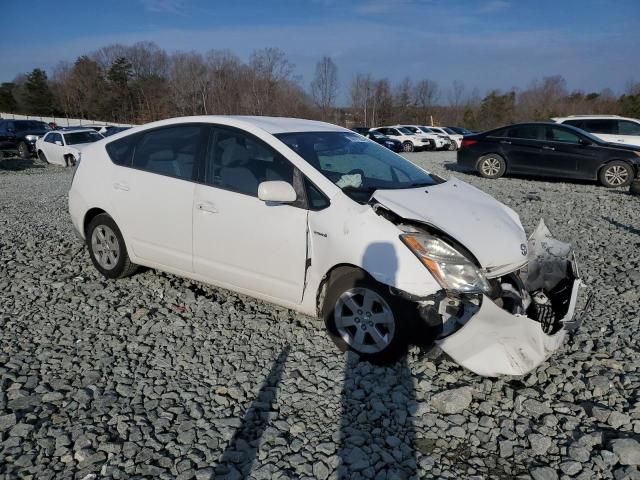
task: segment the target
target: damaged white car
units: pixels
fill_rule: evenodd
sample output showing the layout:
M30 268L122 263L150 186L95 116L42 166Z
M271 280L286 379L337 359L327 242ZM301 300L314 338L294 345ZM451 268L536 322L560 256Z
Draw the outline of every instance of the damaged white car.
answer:
M351 349L373 362L391 362L403 354L408 343L437 344L455 361L480 375L523 374L535 368L560 346L566 334L580 323L573 319L580 278L569 246L553 240L543 223L528 241L517 214L488 195L459 180L439 178L381 146L349 130L321 122L282 118L201 116L166 120L131 129L87 147L73 181L68 200L73 225L87 244L94 266L109 279L131 274L141 264L246 294L324 319L330 335L341 349Z

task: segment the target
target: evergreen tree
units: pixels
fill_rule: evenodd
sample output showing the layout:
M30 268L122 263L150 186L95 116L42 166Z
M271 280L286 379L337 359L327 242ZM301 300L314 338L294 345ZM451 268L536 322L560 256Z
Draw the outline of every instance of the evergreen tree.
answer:
M54 109L54 101L52 93L49 87L46 72L41 69L37 68L28 74L25 84L25 104L30 114L51 115Z

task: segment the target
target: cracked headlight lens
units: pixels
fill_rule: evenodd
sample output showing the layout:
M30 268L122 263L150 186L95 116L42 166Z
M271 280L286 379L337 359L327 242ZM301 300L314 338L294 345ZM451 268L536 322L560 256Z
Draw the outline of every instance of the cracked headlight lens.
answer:
M405 244L420 260L444 289L459 293L488 293L491 289L490 285L483 272L464 255L441 239L422 233L402 234L400 237Z

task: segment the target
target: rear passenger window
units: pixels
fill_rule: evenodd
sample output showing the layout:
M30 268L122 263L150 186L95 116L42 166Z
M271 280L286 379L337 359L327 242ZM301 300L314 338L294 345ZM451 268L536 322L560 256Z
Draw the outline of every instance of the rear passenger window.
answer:
M592 119L588 120L584 120L582 128L587 131L592 133L607 134L617 134L617 123L615 120L597 119Z
M223 188L248 195L257 196L258 186L261 182L280 180L293 185L293 165L273 149L258 139L244 132L230 129L216 128L206 164L205 179L207 184Z
M509 130L508 136L511 138L515 138L535 140L544 140L545 134L545 130L544 126L536 125L527 125L523 126L514 127Z
M618 135L625 135L640 136L640 124L629 121L621 120L623 121L618 121Z
M199 125L184 125L153 130L139 136L134 149L132 164L133 168L186 180L193 180L198 153L200 149L204 127Z

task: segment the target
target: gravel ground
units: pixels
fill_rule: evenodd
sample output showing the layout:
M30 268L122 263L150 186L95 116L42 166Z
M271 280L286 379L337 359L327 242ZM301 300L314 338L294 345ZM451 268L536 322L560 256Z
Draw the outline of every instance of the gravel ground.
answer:
M530 233L542 216L558 238L575 244L583 276L595 300L583 326L554 357L531 374L521 378L484 379L466 371L439 353L414 350L394 367L375 367L338 353L316 320L242 296L151 270L120 281L104 281L91 265L87 252L75 239L65 206L72 171L18 160L0 160L0 474L6 478L246 478L533 478L537 480L564 478L640 478L640 359L636 337L640 314L640 198L585 183L567 183L511 178L490 181L455 170L455 153L415 153L407 157L441 175L452 175L478 186L516 210Z

